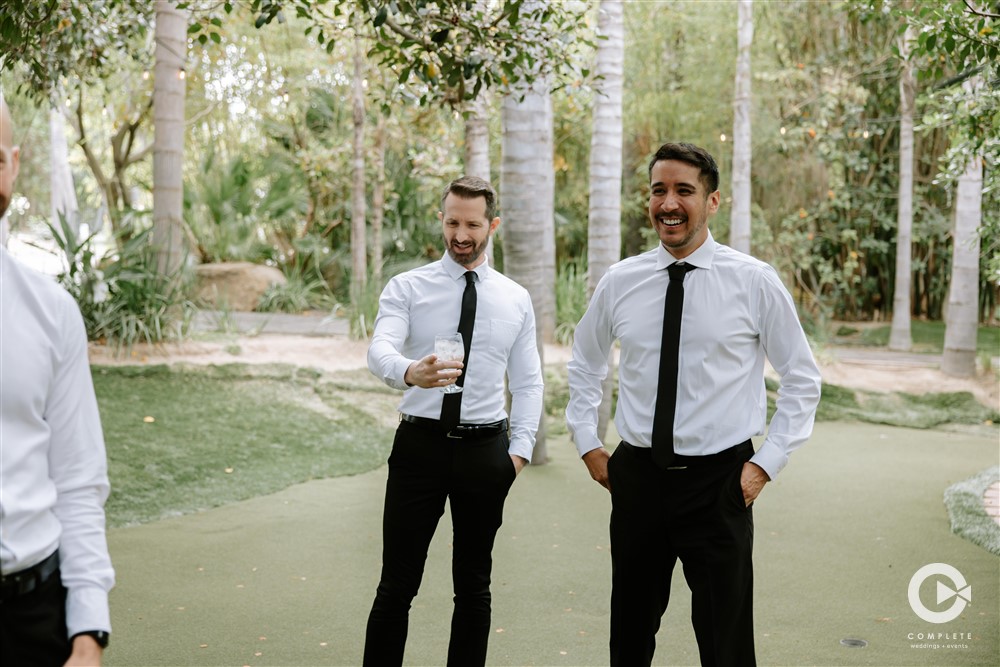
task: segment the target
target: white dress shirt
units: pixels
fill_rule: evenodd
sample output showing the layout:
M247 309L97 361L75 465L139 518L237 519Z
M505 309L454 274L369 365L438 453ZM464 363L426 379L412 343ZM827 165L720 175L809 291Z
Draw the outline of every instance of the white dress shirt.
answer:
M685 275L673 448L677 454L694 456L714 454L763 433L766 422L766 396L763 374L766 356L782 381L767 437L752 459L773 479L786 464L790 453L805 442L811 433L820 394L821 379L792 300L772 266L715 242L710 233L704 244L683 260L698 268ZM588 309L576 328L572 359L568 364L570 396L566 417L580 455L603 445L597 437L597 414L602 394L601 383L608 373L607 360L614 340L620 340L619 391L615 424L622 439L637 447L650 447L658 379L664 304L669 277L666 268L676 260L659 243L655 249L613 265L599 282Z
M542 409L543 379L536 341L535 320L530 297L525 289L484 262L475 268L477 296L476 316L461 405L461 424L489 423L505 419L504 376L506 371L511 400L509 453L530 461ZM378 314L368 354L368 369L390 386L405 391L398 408L401 413L439 420L444 394L439 388L409 387L403 379L411 363L433 353L435 334L457 332L467 269L446 255L440 260L401 274L390 280L380 297Z
M74 299L51 279L22 266L0 246L0 566L6 575L37 564L59 549L62 581L68 590L66 607L68 636L87 630L111 631L107 592L114 586L114 573L106 545L104 504L109 492L105 448L87 354L87 342L82 318Z

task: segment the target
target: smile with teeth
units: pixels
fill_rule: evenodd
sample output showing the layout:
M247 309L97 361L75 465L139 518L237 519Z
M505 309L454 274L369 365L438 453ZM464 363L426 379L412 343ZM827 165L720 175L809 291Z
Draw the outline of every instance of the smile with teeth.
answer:
M659 222L665 226L671 227L676 226L683 224L687 219L683 217L660 217Z

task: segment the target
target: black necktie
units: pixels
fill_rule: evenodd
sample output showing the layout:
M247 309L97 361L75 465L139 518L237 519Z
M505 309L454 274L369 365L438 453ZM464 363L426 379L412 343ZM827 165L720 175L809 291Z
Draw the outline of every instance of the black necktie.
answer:
M463 293L461 314L458 328L458 332L462 334L464 346L463 368L456 384L463 387L467 369L475 319L477 302L477 294L475 284L475 271L466 271L465 278L467 283ZM459 424L460 420L461 404L463 392L444 394L440 421L444 427L449 429Z
M652 431L652 456L655 463L661 468L667 468L674 459L673 438L674 417L676 406L679 345L684 294L683 283L685 274L697 267L684 263L674 263L667 268L670 277L665 300L657 394Z

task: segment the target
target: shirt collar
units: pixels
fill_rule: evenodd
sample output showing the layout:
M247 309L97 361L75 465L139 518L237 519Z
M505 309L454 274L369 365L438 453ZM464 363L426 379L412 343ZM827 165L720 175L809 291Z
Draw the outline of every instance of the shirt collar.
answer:
M681 261L702 269L711 269L713 260L717 245L710 231L708 231L708 235L704 243L691 254L682 260L677 260L663 247L662 243L658 243L656 249L656 270L664 270L670 265L676 262Z
M446 252L441 259L442 265L447 274L454 280L464 279L465 273L470 270L454 261ZM477 274L477 281L481 282L488 278L491 269L488 261L484 261L472 270Z

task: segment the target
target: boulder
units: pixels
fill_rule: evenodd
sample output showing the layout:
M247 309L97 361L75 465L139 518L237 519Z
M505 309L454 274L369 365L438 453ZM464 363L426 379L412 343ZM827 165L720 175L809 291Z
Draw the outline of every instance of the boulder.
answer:
M283 273L277 268L245 262L205 263L196 267L195 299L199 302L211 307L236 311L253 311L266 291L273 285L285 285L287 281Z

